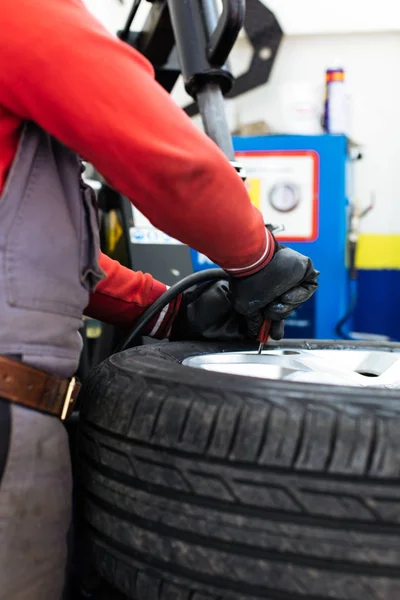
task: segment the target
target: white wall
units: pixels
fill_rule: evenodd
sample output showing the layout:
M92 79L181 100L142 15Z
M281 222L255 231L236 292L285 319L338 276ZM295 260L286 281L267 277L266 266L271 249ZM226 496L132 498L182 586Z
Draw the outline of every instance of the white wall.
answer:
M84 3L93 14L98 17L110 32L115 32L123 26L133 2L133 0L124 0L124 4L122 4L116 0L83 0ZM142 0L142 6L139 10L135 22L137 22L139 27L143 23L144 19L150 8L150 4Z
M316 34L395 31L400 31L400 8L394 0L380 0L378 5L375 0L262 0L278 17L286 35L305 35ZM132 3L132 0L125 0L124 5L116 0L83 0L90 10L95 14L113 31L120 26ZM151 5L143 0L138 16L138 23Z
M362 203L368 203L372 191L376 193L376 209L363 221L363 232L400 234L400 23L400 5L392 0L380 0L379 4L372 0L264 0L266 4L275 12L286 35L283 41L268 84L237 99L230 108L230 116L237 114L243 123L263 118L276 130L286 129L282 107L288 83L305 83L313 86L322 99L323 82L325 69L340 62L344 66L351 96L352 118L351 137L363 146L364 160L357 166L356 187L357 195ZM130 4L122 8L116 0L84 0L89 7L113 32L122 26ZM249 51L246 40L242 38L236 45L233 56L235 70L240 69L243 58ZM188 100L180 84L173 95L177 102L184 105ZM142 6L145 13L149 6L147 2Z
M397 2L390 0L380 0L378 4L375 0L262 0L278 17L286 35L299 35L345 33L356 33L394 31L400 31L400 9Z
M121 27L122 17L127 13L127 6L123 6L116 0L82 0L87 7L110 31L114 32Z

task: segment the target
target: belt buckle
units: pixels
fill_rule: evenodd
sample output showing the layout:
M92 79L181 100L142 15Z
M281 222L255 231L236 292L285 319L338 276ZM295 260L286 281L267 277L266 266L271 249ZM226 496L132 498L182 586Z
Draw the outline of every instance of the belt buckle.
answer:
M72 377L69 382L66 393L61 414L61 420L64 421L68 417L69 417L73 409L80 387L78 380L74 377Z

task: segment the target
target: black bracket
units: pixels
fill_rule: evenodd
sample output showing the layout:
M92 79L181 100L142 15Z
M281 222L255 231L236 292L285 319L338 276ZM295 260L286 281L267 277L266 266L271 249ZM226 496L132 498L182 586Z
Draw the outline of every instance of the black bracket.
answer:
M246 13L244 27L248 39L254 50L253 57L248 72L236 79L233 90L228 96L232 98L266 83L269 79L283 36L283 32L279 23L274 13L258 0L246 0Z

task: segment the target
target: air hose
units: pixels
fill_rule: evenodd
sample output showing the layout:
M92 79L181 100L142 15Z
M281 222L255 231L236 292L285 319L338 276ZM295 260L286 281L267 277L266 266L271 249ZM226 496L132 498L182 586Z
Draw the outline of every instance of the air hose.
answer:
M339 338L347 340L364 341L391 341L390 337L385 335L366 333L361 333L349 330L348 324L354 315L358 302L358 271L356 265L357 239L350 239L348 250L349 274L348 282L349 288L349 303L348 308L345 314L336 325L336 333Z
M353 332L349 332L347 327L345 327L347 322L351 319L357 306L358 298L358 273L356 265L356 259L357 243L356 239L350 239L348 246L348 252L349 274L348 282L349 286L349 306L344 316L339 321L336 326L336 333L340 338L348 340L356 339L358 338L353 337Z
M116 350L116 352L127 350L135 345L135 339L141 332L146 325L172 301L180 294L195 285L215 280L229 279L229 275L224 270L217 268L200 271L189 275L173 285L150 306L137 321L126 339Z

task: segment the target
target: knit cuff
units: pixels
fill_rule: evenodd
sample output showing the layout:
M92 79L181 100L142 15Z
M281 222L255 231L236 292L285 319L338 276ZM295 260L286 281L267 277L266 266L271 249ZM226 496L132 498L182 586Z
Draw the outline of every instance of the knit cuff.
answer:
M238 268L234 268L226 269L227 273L234 277L243 277L255 274L268 264L272 259L275 253L275 239L271 232L266 228L266 240L264 249L262 254L258 260L247 266Z

